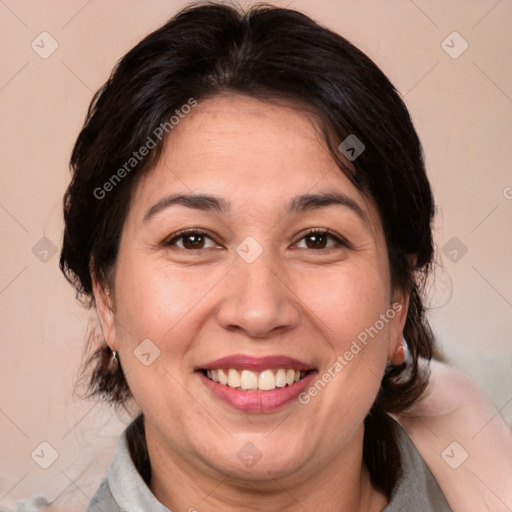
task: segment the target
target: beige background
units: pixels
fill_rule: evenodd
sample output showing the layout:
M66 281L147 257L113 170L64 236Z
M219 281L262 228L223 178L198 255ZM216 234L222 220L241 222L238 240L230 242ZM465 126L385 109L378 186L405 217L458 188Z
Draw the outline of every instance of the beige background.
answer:
M69 179L68 162L72 145L81 126L92 94L106 79L116 61L143 36L159 26L188 1L91 0L53 1L1 0L0 5L0 35L3 50L0 76L1 162L0 222L3 240L0 273L1 348L0 447L0 503L13 506L16 500L40 494L57 500L51 510L84 510L104 475L124 422L102 405L74 398L72 384L78 368L89 314L74 301L74 292L58 271L58 254L48 253L44 263L31 250L44 235L59 249L62 229L61 198ZM302 10L354 42L377 62L404 96L424 146L428 168L439 208L436 237L441 263L432 292L432 325L445 352L455 365L468 373L489 394L508 422L512 424L512 229L512 181L510 146L512 129L511 1L394 0L390 1L321 0L295 0L286 5ZM45 440L58 452L58 459L47 469L40 468L30 455ZM470 46L455 60L443 48L441 43L456 30ZM32 41L40 42L44 30L58 42L58 49L45 60L31 48ZM444 246L454 236L467 247L467 253L454 262L441 253ZM462 41L453 36L446 41L452 53L462 48ZM34 252L45 257L39 245Z

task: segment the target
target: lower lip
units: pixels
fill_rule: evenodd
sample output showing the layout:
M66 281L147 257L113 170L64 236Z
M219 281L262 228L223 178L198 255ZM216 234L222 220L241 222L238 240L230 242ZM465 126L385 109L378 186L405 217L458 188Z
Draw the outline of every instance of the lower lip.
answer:
M317 372L313 370L298 382L284 387L269 391L245 391L227 386L211 380L200 371L197 373L203 382L216 396L233 407L243 412L260 413L272 412L297 399L298 395L306 389L314 378Z

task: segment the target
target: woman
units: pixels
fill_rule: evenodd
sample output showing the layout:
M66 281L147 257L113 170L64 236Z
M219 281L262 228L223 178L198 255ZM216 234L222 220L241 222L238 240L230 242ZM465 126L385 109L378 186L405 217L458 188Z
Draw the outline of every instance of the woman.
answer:
M434 208L417 136L403 102L380 69L347 41L295 11L261 6L244 14L224 5L191 6L142 41L121 60L107 83L95 97L70 159L74 172L65 200L65 232L60 266L87 303L97 309L103 338L92 359L91 391L116 404L136 403L142 412L122 435L107 478L91 503L89 510L349 510L353 511L450 510L448 483L436 480L412 442L391 415L403 422L413 438L417 429L411 415L428 383L427 363L434 354L434 339L424 316L421 292L433 255L431 226Z

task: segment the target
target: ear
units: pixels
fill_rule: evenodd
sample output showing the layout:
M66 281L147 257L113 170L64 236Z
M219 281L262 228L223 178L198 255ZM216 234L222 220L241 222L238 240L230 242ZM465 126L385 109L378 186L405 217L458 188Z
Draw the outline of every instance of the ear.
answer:
M93 275L93 292L95 300L96 310L104 338L108 346L113 350L117 350L116 343L116 333L115 310L113 296L113 294L109 287L98 280L96 276Z
M388 352L388 361L395 366L400 366L404 361L404 328L407 317L407 313L409 309L410 292L403 290L396 290L391 300L391 306L396 312L396 316L391 323L391 328ZM407 254L406 257L411 273L415 270L418 259L417 254Z
M398 291L394 293L391 303L391 306L396 312L395 318L390 323L390 340L388 350L388 361L392 363L395 366L400 366L404 361L404 344L403 333L408 311L410 297L410 293L403 291ZM407 258L410 268L414 268L416 264L417 258L415 254L407 255Z
M400 366L404 361L404 352L403 343L404 345L403 332L407 317L409 302L409 294L404 292L399 293L395 293L392 301L391 302L391 307L395 312L395 316L390 323L390 334L388 350L388 361L395 366Z

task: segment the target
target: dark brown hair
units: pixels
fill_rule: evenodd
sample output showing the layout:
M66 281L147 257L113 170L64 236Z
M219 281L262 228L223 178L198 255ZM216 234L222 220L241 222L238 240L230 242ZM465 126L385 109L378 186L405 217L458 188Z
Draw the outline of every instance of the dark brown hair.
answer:
M392 368L384 376L379 394L365 422L364 458L374 482L389 494L399 473L400 461L388 412L396 413L406 409L418 398L426 386L428 375L419 369L418 358L431 359L434 348L434 339L426 319L421 296L425 277L429 273L433 255L432 224L434 209L432 194L426 174L421 146L405 105L390 81L369 58L341 36L319 25L301 12L267 5L257 5L244 12L231 6L210 3L189 6L139 43L118 62L109 79L94 97L71 156L72 179L64 199L65 227L60 267L86 305L93 307L92 274L106 283L116 260L120 236L134 190L139 179L158 162L164 139L155 138L155 129L167 123L173 114L193 98L197 101L223 93L237 93L269 101L284 100L313 112L321 127L325 142L340 168L360 191L373 201L379 212L386 238L393 289L409 293L410 301L404 332L410 354L410 364ZM111 362L111 353L99 336L100 345L85 366L92 369L89 385L90 393L118 405L129 401L131 395L120 365ZM350 163L337 148L348 135L355 135L366 147L359 157ZM137 150L147 144L150 138L155 144L149 155L128 168L126 164ZM123 178L112 183L112 177L124 168Z

